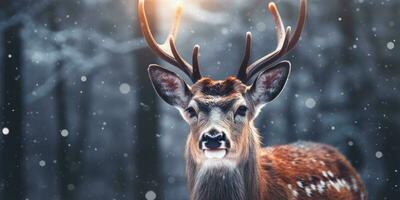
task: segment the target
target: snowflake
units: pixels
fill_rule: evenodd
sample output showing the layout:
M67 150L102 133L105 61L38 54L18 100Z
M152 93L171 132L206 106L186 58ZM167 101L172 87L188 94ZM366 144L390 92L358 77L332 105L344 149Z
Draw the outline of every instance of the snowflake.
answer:
M388 42L387 45L386 45L389 50L390 50L394 49L395 45L394 42Z
M10 133L8 128L7 127L3 127L2 132L4 135L8 135Z
M122 83L119 88L119 89L122 94L126 94L130 92L130 85L126 83Z
M69 135L69 134L68 130L64 129L62 129L61 132L61 136L66 137Z
M147 191L145 195L146 200L152 200L156 199L156 195L157 196L155 192L150 190L151 191Z

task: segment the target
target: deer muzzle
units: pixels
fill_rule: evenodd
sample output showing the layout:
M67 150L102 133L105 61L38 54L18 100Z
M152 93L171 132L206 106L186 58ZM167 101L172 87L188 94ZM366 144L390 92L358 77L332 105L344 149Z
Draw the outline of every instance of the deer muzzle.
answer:
M203 134L199 143L199 147L204 153L207 158L224 158L227 153L230 147L230 142L228 138L227 140L226 134L223 132L218 131L215 129L213 129Z

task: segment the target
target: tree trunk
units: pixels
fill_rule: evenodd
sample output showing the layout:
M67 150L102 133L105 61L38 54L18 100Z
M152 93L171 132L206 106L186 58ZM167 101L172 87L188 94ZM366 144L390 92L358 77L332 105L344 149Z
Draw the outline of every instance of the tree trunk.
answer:
M67 126L68 128L67 121L67 108L65 96L65 83L60 76L56 83L55 92L55 103L56 108L55 110L57 118L57 124L58 134L56 138L58 139L57 152L57 157L58 175L60 198L62 200L69 200L71 196L70 191L68 191L68 184L71 184L70 180L70 161L68 158L68 148L67 143L68 145L67 137L62 136L60 133L65 130L68 131ZM63 67L63 62L59 61L56 65L56 73L61 74Z
M135 199L144 199L146 193L153 191L157 195L157 199L162 199L163 194L161 184L162 184L161 171L162 170L158 140L156 136L159 124L157 114L158 112L156 95L149 80L147 72L147 67L149 64L157 62L157 59L152 52L148 48L144 48L134 52L135 63L134 68L136 83L135 83L136 94L139 104L135 116L136 123L135 126L135 136L134 151L135 159L134 161L136 172L134 187L135 191ZM149 12L148 13L149 23L152 25L156 24L156 5L154 0L146 1L146 7ZM135 21L134 27L135 29L135 37L142 37L142 33L137 19ZM153 27L152 31L156 31Z
M70 168L70 161L68 157L68 144L67 137L60 134L63 131L68 131L68 124L67 107L65 91L65 82L62 76L64 69L64 62L61 60L57 60L54 73L58 74L57 75L56 85L54 89L55 101L55 113L57 121L57 127L58 133L56 137L58 141L57 148L57 175L59 187L60 200L67 200L71 199L71 193L68 189L68 185L71 184L70 177L71 179ZM59 31L60 28L58 22L56 21L58 16L57 13L58 4L53 3L49 8L49 29L54 32ZM56 49L61 49L56 43Z
M73 149L71 149L71 161L73 166L70 172L70 177L71 175L70 181L74 186L75 190L79 189L80 183L83 182L84 156L83 148L84 150L86 145L90 129L89 128L91 114L90 113L91 108L90 104L91 100L92 77L95 75L91 74L86 77L86 81L81 83L81 90L84 92L80 95L79 104L79 109L78 111L80 120L78 126L78 134L75 140L75 144ZM76 195L75 197L74 194L70 194L71 199L76 199Z
M2 65L3 94L2 119L2 142L0 151L2 159L0 164L1 172L1 185L3 185L3 199L12 200L19 200L24 198L25 191L23 176L23 160L24 156L23 133L23 100L22 93L23 81L22 77L23 61L22 40L20 34L22 28L21 24L9 26L3 33L3 56L1 56L3 60ZM0 3L0 7L4 8L7 4ZM7 134L7 129L10 132ZM10 3L10 1L5 1Z
M353 8L352 1L342 0L340 2L340 6L338 6L338 14L342 19L342 21L339 21L339 27L344 37L340 48L342 53L341 64L348 70L354 70L351 68L355 67L355 60L357 60L357 54L353 51L348 49L355 41L355 35L356 29L354 21L355 20L352 12ZM361 87L357 87L357 83L355 83L352 77L347 77L345 85L346 88L344 88L350 96L349 101L346 106L346 111L351 111L352 115L351 119L359 122L354 125L359 133L355 134L360 134L364 130L363 128L365 125L363 118L364 116L360 115L359 109L360 105L362 105L368 84ZM360 160L359 147L356 145L346 151L345 153L346 155L352 163L354 167L358 170L360 169Z

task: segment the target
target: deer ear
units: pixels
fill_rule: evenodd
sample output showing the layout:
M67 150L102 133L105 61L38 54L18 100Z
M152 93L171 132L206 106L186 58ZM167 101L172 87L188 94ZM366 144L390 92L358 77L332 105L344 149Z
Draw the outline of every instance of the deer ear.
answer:
M149 76L154 88L160 97L166 102L171 105L179 107L184 108L186 107L190 100L192 95L190 90L187 84L176 74L168 70L164 69L157 65L150 65L148 69Z
M282 90L287 80L288 76L290 72L290 62L286 61L283 61L259 74L259 75L254 82L251 87L248 93L251 99L257 107L262 106L276 98Z

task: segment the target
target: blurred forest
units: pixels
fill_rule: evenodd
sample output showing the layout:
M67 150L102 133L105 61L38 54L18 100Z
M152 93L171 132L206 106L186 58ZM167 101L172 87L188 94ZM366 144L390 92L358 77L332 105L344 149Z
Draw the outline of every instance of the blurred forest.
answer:
M159 63L168 68L175 69L159 59L148 49L139 29L136 12L137 0L0 0L0 13L0 200L77 200L188 199L185 183L183 154L188 128L175 109L160 100L152 89L147 76L147 66L151 63ZM299 44L287 57L293 63L293 71L286 87L278 99L266 106L256 121L265 145L282 144L302 140L316 141L333 145L346 155L360 173L367 186L370 199L398 199L400 195L400 42L400 0L309 0L306 26ZM253 31L253 61L275 48L275 33L272 19L266 8L267 0L183 0L184 10L177 45L184 57L189 58L194 43L201 45L200 63L204 74L219 80L236 73L241 60L246 30ZM146 0L146 6L159 41L166 38L176 0ZM299 5L299 0L276 0L285 24L295 26Z

